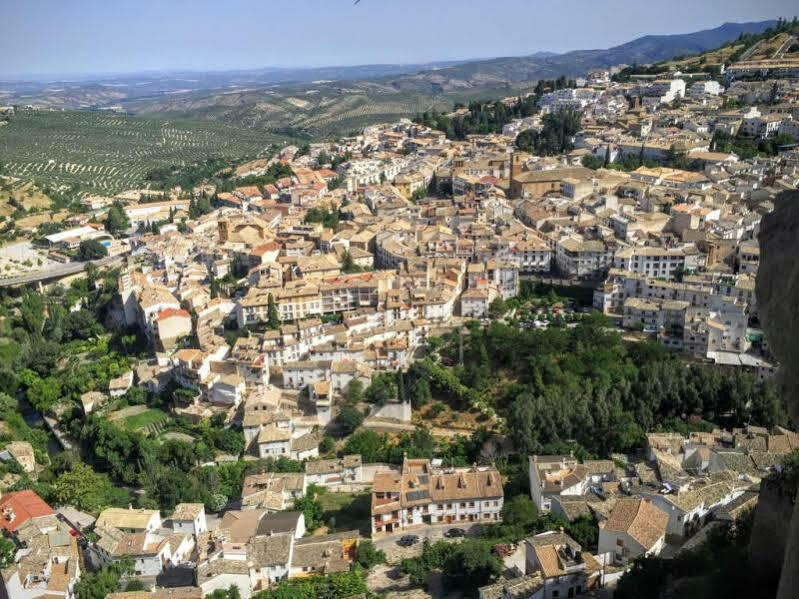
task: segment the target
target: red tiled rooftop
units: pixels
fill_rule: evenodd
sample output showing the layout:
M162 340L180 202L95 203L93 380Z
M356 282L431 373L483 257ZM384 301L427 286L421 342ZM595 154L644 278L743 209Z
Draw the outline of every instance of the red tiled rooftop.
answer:
M18 527L31 519L55 514L54 510L32 490L25 490L5 494L0 501L0 527L11 532L15 531ZM12 510L14 518L10 520Z
M173 317L178 316L186 318L191 318L189 312L183 309L167 308L158 313L158 320L164 320Z

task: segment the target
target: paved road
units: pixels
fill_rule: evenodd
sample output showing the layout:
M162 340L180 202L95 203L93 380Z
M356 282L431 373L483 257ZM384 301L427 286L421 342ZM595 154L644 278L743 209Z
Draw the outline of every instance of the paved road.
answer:
M432 542L443 539L446 531L452 528L462 528L467 532L467 536L476 536L480 532L481 524L475 523L449 523L451 524L430 525L373 540L376 547L384 551L390 564L398 563L403 559L420 555L423 547L422 540L426 538ZM415 535L420 538L420 542L408 547L403 547L397 544L398 539L407 534ZM460 542L462 538L446 539L452 542Z
M56 279L75 274L84 270L88 262L74 262L56 266L24 275L14 277L0 278L0 287L5 287L29 284L52 279ZM108 265L121 260L124 255L116 255L107 257L91 262L96 266L100 267Z

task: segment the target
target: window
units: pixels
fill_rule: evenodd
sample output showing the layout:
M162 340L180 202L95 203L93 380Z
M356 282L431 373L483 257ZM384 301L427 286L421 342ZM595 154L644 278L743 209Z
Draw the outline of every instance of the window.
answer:
M618 546L623 547L623 541L621 539L617 539L616 544Z

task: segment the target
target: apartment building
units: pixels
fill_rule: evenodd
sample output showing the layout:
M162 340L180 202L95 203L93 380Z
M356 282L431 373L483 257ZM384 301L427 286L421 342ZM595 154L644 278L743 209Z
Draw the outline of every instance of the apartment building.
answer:
M593 278L601 276L612 264L613 253L602 240L582 240L569 237L561 240L556 244L555 263L559 272L565 275L577 278Z
M686 246L678 248L641 247L631 247L622 249L616 252L614 258L614 268L649 276L672 280L676 273L694 270L704 266L706 256L697 250L695 246Z
M479 467L455 469L446 469L433 465L430 460L405 458L400 471L378 472L374 477L372 493L371 526L373 537L410 531L434 524L454 524L493 523L499 521L504 498L501 476L495 467Z

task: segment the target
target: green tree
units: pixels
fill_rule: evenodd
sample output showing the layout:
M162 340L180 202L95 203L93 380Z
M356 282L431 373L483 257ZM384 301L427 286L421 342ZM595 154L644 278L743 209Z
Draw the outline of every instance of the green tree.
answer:
M46 378L37 378L27 390L26 397L37 410L43 413L48 412L61 398L62 385L60 381L57 377L51 376Z
M367 429L363 429L356 432L348 438L343 450L345 454L361 454L364 462L378 462L386 460L386 441L384 437L372 430Z
M280 325L280 319L278 310L277 305L272 294L270 292L267 299L267 326L271 329L275 330L279 329Z
M516 527L520 527L524 530L528 530L538 518L538 511L529 496L525 495L516 495L504 503L501 511L503 524Z
M108 254L107 248L103 244L96 240L85 240L80 242L78 253L78 259L82 261L96 260L107 256Z
M499 318L504 315L507 310L507 306L506 303L501 296L497 296L489 305L488 310L488 314L491 318L495 319Z
M347 405L355 405L363 400L363 384L359 378L353 378L347 385L345 393L345 397Z
M385 552L378 550L371 540L364 540L358 543L356 560L360 566L367 570L371 569L374 565L387 562Z
M338 430L342 436L347 436L351 434L362 424L364 417L362 413L357 409L353 407L347 406L340 411L336 418L336 423Z
M457 588L469 595L476 596L479 587L487 585L499 576L502 570L502 561L497 555L493 553L490 544L480 539L466 539L463 543L459 544L453 552L444 562L443 569L446 581L453 588Z
M322 505L317 498L320 490L316 485L311 484L308 487L304 496L295 500L294 507L294 511L301 511L304 515L306 528L310 531L314 530L322 524L323 516L323 509Z
M601 168L606 165L604 159L600 157L593 154L587 154L582 158L581 162L582 166L595 170Z
M108 211L105 222L105 229L114 236L126 230L130 227L130 222L122 205L119 201L115 201L111 206Z
M58 503L66 505L72 505L89 512L97 512L110 505L123 505L128 496L127 492L113 485L106 476L94 472L91 467L82 462L77 462L72 465L71 469L60 474L55 483L55 493Z
M241 595L239 589L237 585L234 584L226 589L218 589L204 597L211 599L240 599Z
M43 328L45 320L45 308L43 298L41 294L34 292L27 292L23 297L19 308L23 326L30 334L37 334L41 332Z
M318 154L315 165L317 169L320 169L331 163L331 159L329 155L323 150Z
M16 546L13 541L5 537L0 537L0 568L6 568L12 566L15 562Z
M325 454L332 452L335 448L335 441L330 435L325 435L320 442L319 449L320 453Z
M132 560L126 559L124 560L116 561L104 567L100 570L96 572L83 572L75 587L75 591L77 599L105 599L106 596L120 590L120 578L133 572L133 564Z
M365 394L366 400L372 403L382 404L386 402L397 398L398 394L394 373L387 372L385 373L379 373L373 376L370 385L367 389Z
M63 335L67 340L78 339L86 340L100 335L104 332L104 328L97 320L95 316L91 311L84 309L80 309L68 314L65 319L63 326Z
M360 269L355 263L348 249L343 253L341 263L341 268L342 272L347 273L351 273L360 271Z
M532 129L521 132L516 140L516 146L520 149L538 155L553 155L562 153L573 149L573 136L577 134L581 127L581 112L568 108L546 114L542 119L543 126L540 132Z

